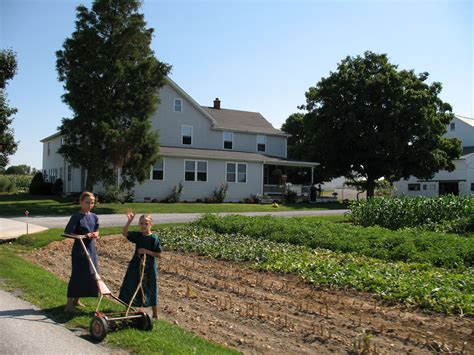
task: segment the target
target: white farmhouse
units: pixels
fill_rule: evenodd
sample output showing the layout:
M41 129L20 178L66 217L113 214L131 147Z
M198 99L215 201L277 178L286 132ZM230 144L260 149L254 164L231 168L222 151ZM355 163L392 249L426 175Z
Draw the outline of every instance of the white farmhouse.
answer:
M201 106L168 77L167 84L159 90L160 103L155 114L151 117L153 129L159 131L161 160L151 167L149 179L134 187L135 199L139 201L161 200L169 196L173 188L181 182L184 186L181 200L192 201L209 197L224 183L228 184L226 201L240 201L253 195L263 195L282 192L278 186L286 178L300 194L312 184L314 163L287 160L287 134L275 128L259 113L227 109L222 109L220 100L216 99L212 107ZM47 181L53 182L59 178L63 179L64 193L80 192L84 189L87 173L84 168L75 168L57 152L62 143L62 137L57 133L42 140L43 146L43 172ZM101 186L95 186L94 191L99 191Z
M456 115L448 126L448 132L444 135L449 138L457 138L461 140L463 149L462 156L458 159L454 161L455 166L455 170L451 172L445 171L438 171L431 180L422 180L412 176L406 180L401 180L394 183L394 195L399 196L405 195L408 196L425 196L430 197L448 194L461 195L474 195L474 119L464 117Z

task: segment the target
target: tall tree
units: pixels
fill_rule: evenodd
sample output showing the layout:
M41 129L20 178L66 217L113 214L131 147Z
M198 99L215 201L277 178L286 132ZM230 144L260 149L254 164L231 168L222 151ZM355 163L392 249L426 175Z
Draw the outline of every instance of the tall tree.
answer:
M303 118L305 114L301 113L294 113L288 117L283 125L282 124L281 130L291 135L288 139L287 144L288 158L293 159L304 159L304 153L305 149L304 144L304 132L305 134Z
M6 169L5 174L8 175L16 175L14 174L21 175L29 175L31 172L31 167L27 165L23 164L20 165L12 166L11 166Z
M17 112L17 109L9 107L7 99L6 90L7 81L12 79L15 75L17 71L17 64L16 55L13 51L8 49L9 50L0 50L0 168L5 168L9 161L9 156L15 153L17 149L17 143L14 138L14 132L10 125L14 119L11 116Z
M438 96L442 88L440 83L427 84L428 73L415 74L413 70L398 70L397 66L390 63L387 55L365 52L364 56L347 57L340 62L336 71L321 80L306 92L306 105L301 106L308 111L305 117L306 138L308 158L321 163L321 167L333 177L344 176L351 178L361 178L367 180L367 197L373 196L376 180L382 177L392 181L413 175L423 179L428 179L441 169L454 170L453 160L461 154L460 142L455 139L449 139L442 137L453 117L451 106L441 100Z
M150 117L154 112L159 101L158 90L165 82L165 78L171 67L167 64L158 61L150 47L153 29L146 27L143 14L139 13L141 2L137 0L95 0L90 10L84 6L77 7L76 29L63 45L63 49L57 52L57 70L66 92L63 96L63 101L69 105L73 112L73 118L64 118L59 129L65 141L58 151L75 166L81 166L87 169L86 189L91 190L96 182L112 183L117 175L117 171L121 171L121 188L130 189L136 181L141 182L149 176L149 168L159 157L158 134L152 130Z

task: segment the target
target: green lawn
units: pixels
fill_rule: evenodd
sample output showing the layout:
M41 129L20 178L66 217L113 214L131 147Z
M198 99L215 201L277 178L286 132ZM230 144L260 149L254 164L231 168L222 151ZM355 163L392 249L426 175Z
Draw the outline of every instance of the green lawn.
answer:
M14 244L0 244L0 278L2 282L1 287L7 290L20 290L23 298L41 308L53 320L71 327L81 327L87 329L97 301L95 298L83 298L86 307L82 314L70 315L63 312L67 285L52 274L40 267L24 260L19 254L27 252L32 248L40 247L46 245L52 241L61 239L61 229L52 229L26 237L22 237ZM188 354L192 353L205 354L237 354L238 352L215 343L210 342L168 322L159 320L154 322L154 329L150 332L139 331L135 329L128 329L110 333L106 338L107 342L136 353L149 354ZM118 233L121 228L101 228L102 235ZM121 310L119 306L111 302L107 302L104 307L111 310Z
M147 203L138 202L134 203L101 203L93 209L96 214L116 214L125 213L127 209L132 209L137 213L206 213L229 212L266 212L285 211L308 210L343 209L348 205L339 202L315 204L301 203L296 204L280 205L277 209L269 205L234 203L211 204L199 203L177 203L173 204L161 203ZM55 216L70 215L78 211L78 205L71 197L39 196L33 196L26 194L19 194L17 195L0 195L0 216L6 217L19 216L23 216L25 211L28 210L31 216Z

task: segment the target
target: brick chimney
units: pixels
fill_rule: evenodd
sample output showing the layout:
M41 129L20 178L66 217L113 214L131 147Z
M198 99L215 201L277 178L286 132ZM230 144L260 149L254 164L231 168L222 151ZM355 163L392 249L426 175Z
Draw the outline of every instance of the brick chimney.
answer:
M216 109L220 109L221 100L220 102L219 98L216 98L213 103L214 103L214 104L213 108Z

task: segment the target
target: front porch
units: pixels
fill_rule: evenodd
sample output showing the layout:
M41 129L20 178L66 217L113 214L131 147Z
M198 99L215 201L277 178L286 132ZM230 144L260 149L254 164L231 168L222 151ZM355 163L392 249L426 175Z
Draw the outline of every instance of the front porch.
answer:
M295 192L297 202L309 201L310 197L310 189L313 184L315 179L314 168L317 164L304 162L289 161L288 163L268 164L264 164L263 169L263 201L282 201L287 190Z

